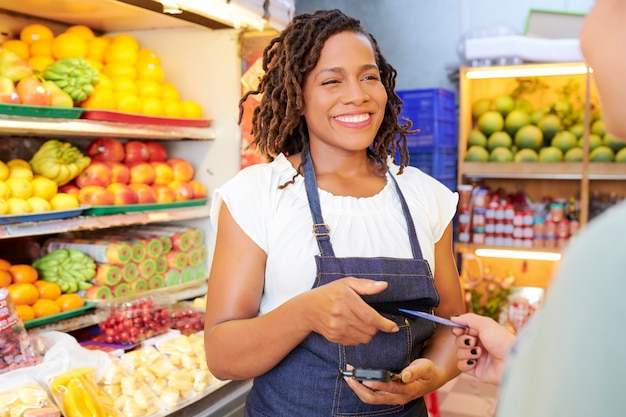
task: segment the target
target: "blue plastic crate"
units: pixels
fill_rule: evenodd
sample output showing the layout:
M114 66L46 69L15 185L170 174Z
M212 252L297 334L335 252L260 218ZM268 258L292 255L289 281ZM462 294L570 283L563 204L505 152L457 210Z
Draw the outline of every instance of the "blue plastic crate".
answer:
M433 146L437 146L454 147L458 146L458 130L456 121L437 120L417 118L413 120L413 129L420 129L418 134L407 135L407 145L410 151L422 148L429 148Z
M410 160L409 164L418 168L428 174L441 181L447 180L451 180L456 182L458 159L457 147L432 147L428 149L418 151L410 152Z

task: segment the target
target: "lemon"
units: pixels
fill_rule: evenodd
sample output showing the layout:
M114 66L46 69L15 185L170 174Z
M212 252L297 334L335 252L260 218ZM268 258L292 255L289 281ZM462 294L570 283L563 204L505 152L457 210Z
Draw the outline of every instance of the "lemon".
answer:
M159 117L164 115L164 110L162 101L158 98L152 97L142 97L142 105L141 114L148 116L155 117Z
M7 200L8 209L7 214L23 214L30 213L31 209L30 206L26 200L21 198L12 197Z
M140 78L135 81L138 96L147 97L161 98L162 92L161 83L152 79Z
M109 43L105 38L99 37L95 37L87 40L87 51L86 58L95 60L101 63L104 63L104 52Z
M31 181L32 189L33 189L32 194L33 197L38 197L42 198L46 200L50 200L53 196L57 194L58 190L58 186L56 182L48 178L42 176L38 176Z
M5 183L11 191L11 197L26 199L32 196L33 188L30 181L24 178L8 178Z
M7 214L9 209L8 204L6 200L2 198L0 198L0 215L2 215Z
M34 213L46 212L52 209L51 203L47 200L40 197L31 197L26 200L30 207L30 211Z
M168 82L164 82L161 84L162 94L162 99L165 100L173 100L178 101L180 97L179 98L179 93L177 89L172 83Z
M90 39L95 37L95 35L91 28L87 26L78 24L69 27L64 31L67 33L72 33L77 35L87 41Z
M197 119L201 119L203 115L203 110L199 103L192 101L182 101L180 102L182 109L183 113L183 117L188 118Z
M183 116L182 108L179 101L175 100L163 100L164 115L167 117L179 118Z
M0 181L3 181L9 177L10 168L9 170L9 168L4 162L0 161Z
M0 181L0 198L7 200L11 195L11 190L7 184L3 181Z
M7 178L22 178L30 181L31 180L33 179L34 175L31 169L30 168L25 168L21 166L14 166L9 169L9 177Z
M78 208L79 204L78 200L75 196L65 193L57 193L50 201L51 206L53 210L68 210Z
M13 159L9 161L5 164L10 168L12 168L16 166L19 166L33 170L32 169L30 165L26 160L20 159Z
M122 112L131 113L141 113L143 103L141 99L135 96L131 95L127 95L117 98L117 110Z
M59 35L53 39L52 48L53 57L57 59L72 57L78 57L85 58L87 51L87 43L82 37L74 33L67 33L67 32Z

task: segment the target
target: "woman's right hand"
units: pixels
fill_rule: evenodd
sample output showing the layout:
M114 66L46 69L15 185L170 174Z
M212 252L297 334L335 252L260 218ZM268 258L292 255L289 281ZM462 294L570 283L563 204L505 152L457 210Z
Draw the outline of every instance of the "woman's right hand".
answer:
M387 282L347 277L332 282L315 288L302 295L307 297L311 307L309 311L310 324L312 331L320 334L331 342L349 346L368 343L378 331L391 332L399 331L398 326L391 320L385 318L362 299L361 295L376 294L385 290L388 286Z

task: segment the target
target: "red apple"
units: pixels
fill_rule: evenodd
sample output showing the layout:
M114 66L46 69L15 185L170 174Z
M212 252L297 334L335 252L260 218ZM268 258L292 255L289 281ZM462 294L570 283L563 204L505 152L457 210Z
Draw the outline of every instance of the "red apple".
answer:
M141 183L151 185L154 181L156 174L153 166L148 162L143 162L131 165L130 166L130 183Z
M12 80L7 77L0 75L0 103L15 104L20 104L21 101L15 89L15 86Z
M164 146L160 143L153 141L147 141L143 143L145 143L148 148L149 156L149 161L154 162L165 162L168 157L167 152Z
M114 195L106 188L102 186L93 185L89 185L84 187L79 190L77 198L81 204L96 206L113 205L114 201Z
M192 187L188 182L184 181L173 181L167 185L174 191L176 196L176 201L185 201L193 199L193 192L194 192Z
M193 191L193 199L197 199L204 198L207 196L207 188L205 185L198 181L193 180L188 182L191 187L192 187Z
M125 153L124 146L118 139L107 137L99 137L90 142L86 150L87 155L95 161L122 162L125 158Z
M59 187L58 192L60 193L64 193L76 196L76 198L80 189L78 186L72 183L69 183Z
M157 202L157 196L156 192L152 186L146 184L138 183L132 183L128 186L136 192L138 199L137 203L142 204L148 204Z
M44 87L39 79L35 75L30 75L17 82L15 89L21 101L21 104L41 106L50 106L50 94Z
M106 187L114 196L114 205L124 205L137 204L138 200L137 193L126 184L113 182Z
M124 144L125 156L124 163L130 165L148 161L150 156L149 152L148 147L144 142L138 141L129 141Z
M120 162L110 162L109 165L111 166L112 174L112 183L116 182L121 183L128 184L130 181L130 168L126 165Z
M167 203L176 201L176 194L174 190L170 188L166 185L153 184L152 187L155 191L156 195L157 203Z
M155 171L155 175L154 184L166 185L174 180L174 174L173 170L171 166L164 162L150 162Z
M167 164L171 166L173 170L174 174L174 181L188 181L192 180L195 172L193 165L188 161L182 158L171 158L167 160Z
M96 186L107 187L112 181L112 169L106 162L98 161L92 161L85 170L83 170L75 180L77 186L82 189L87 186Z

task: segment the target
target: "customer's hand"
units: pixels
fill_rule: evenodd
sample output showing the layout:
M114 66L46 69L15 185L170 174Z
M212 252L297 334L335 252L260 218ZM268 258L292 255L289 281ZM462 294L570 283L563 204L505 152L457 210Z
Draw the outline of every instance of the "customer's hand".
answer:
M504 366L504 361L509 350L515 339L514 335L494 320L490 318L472 313L468 313L450 318L457 323L467 325L469 329L452 328L452 332L457 336L456 340L458 361L458 367L460 371L476 377L485 383L499 384Z

